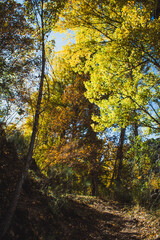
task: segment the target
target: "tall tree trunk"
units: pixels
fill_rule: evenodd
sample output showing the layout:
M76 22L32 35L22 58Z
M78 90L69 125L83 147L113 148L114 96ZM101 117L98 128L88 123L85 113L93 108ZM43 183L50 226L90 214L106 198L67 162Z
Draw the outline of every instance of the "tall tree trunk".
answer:
M116 180L119 185L121 181L121 175L123 164L123 147L125 138L125 134L126 128L121 128L120 138L119 140L119 144L117 152L117 158L116 156L118 163L117 177Z
M133 127L134 129L134 134L136 138L138 135L138 124L136 122Z
M39 87L39 92L37 102L36 110L35 114L33 127L32 134L29 147L25 166L20 179L17 185L15 193L9 209L7 214L1 226L0 240L1 239L3 239L9 228L15 212L17 207L18 202L21 192L24 181L27 175L27 173L32 161L33 150L35 141L36 134L38 129L39 118L40 112L40 107L42 98L43 86L45 75L45 49L44 34L43 11L43 0L42 1L41 21L42 33L41 31L42 45L42 66L40 82Z
M118 146L116 157L116 160L115 161L113 173L109 187L110 188L111 188L115 177L116 177L116 181L119 185L120 181L121 171L122 170L123 162L123 147L125 136L125 134L126 128L121 128L121 130ZM117 178L116 176L117 173ZM118 168L117 166L118 164Z

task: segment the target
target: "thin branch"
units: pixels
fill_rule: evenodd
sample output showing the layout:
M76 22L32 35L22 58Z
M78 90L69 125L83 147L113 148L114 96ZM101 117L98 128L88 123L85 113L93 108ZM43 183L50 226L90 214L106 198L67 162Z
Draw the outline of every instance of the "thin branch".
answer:
M151 103L149 103L150 106L157 116L159 119L160 117L155 109Z
M159 125L160 123L157 119L152 116L146 109L137 103L137 101L136 101L130 96L126 95L126 98L130 98L135 104L137 104L138 107L144 112L155 122ZM124 93L124 95L125 95L125 94Z

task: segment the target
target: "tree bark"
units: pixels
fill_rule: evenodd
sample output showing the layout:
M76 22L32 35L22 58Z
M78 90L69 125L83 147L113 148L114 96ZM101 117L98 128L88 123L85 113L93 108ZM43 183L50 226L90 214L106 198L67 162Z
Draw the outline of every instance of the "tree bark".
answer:
M116 156L118 163L117 177L116 180L118 184L121 182L121 175L123 164L123 147L125 138L125 134L126 128L121 128L121 130L119 142L119 146L117 152L117 158Z
M136 122L133 127L134 127L134 134L136 138L138 135L138 124Z
M42 99L43 86L45 75L45 43L44 39L45 35L44 33L43 12L43 0L42 0L41 15L41 24L42 30L41 34L42 42L42 65L40 82L39 87L39 92L37 102L36 110L35 114L33 127L32 134L29 147L25 166L20 179L17 185L15 193L9 209L7 214L1 226L1 230L0 239L3 239L9 228L15 212L17 207L18 201L20 197L21 192L24 181L27 175L27 173L32 161L32 158L34 146L36 135L38 128L39 119L40 111L40 107Z
M125 135L126 128L121 128L121 130L118 146L116 157L115 163L114 165L114 169L113 173L109 187L110 188L111 188L113 183L115 177L117 183L119 183L116 185L119 185L120 181L121 172L123 165L123 147L124 143ZM118 168L117 170L117 166L118 164ZM117 173L117 178L116 176Z

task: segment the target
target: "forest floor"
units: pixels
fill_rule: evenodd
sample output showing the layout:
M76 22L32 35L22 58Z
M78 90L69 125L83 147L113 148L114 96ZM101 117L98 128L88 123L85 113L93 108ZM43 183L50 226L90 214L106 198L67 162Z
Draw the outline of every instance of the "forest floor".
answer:
M94 197L75 195L69 195L62 197L56 197L54 192L45 189L45 178L38 172L30 171L25 181L15 214L10 228L3 240L139 240L143 239L148 240L160 240L160 210L155 212L147 212L144 208L128 206L123 205L110 199L104 200ZM16 157L16 152L12 145L7 143L6 139L2 139L2 145L0 149L0 217L0 224L8 212L8 208L12 200L16 184L23 168L23 162Z
M115 201L109 200L108 201L99 199L94 197L70 195L56 202L54 198L50 196L47 197L39 192L32 193L33 189L28 197L25 193L22 194L22 198L19 205L11 228L6 240L85 240L139 240L143 239L150 240L160 240L160 217L148 214L140 208L129 210L129 208L123 206Z
M70 196L69 198L71 202L68 212L64 213L66 217L66 222L63 226L64 230L63 234L62 239L71 240L133 240L144 239L148 240L150 239L154 239L160 240L160 222L157 218L153 218L153 216L149 215L141 209L136 209L129 211L128 207L125 207L118 203L114 201L105 201L94 197L76 196ZM69 229L67 226L69 221Z

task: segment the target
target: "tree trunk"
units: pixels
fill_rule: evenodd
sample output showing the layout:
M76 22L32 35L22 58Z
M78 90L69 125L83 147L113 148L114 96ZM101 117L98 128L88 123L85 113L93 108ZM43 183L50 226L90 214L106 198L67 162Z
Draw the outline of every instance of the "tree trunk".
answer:
M39 87L39 92L38 96L36 109L33 127L31 139L30 143L26 160L26 163L23 172L19 181L17 185L15 193L9 209L7 214L1 226L1 230L0 239L3 239L9 228L15 212L17 207L18 202L21 192L24 181L27 175L28 170L31 164L35 139L38 128L39 119L40 111L40 107L42 98L43 86L45 74L45 49L44 34L43 15L43 0L42 0L42 4L41 21L42 31L41 35L42 39L42 64L41 77Z
M133 127L134 127L134 134L136 138L138 135L138 124L136 122Z
M121 130L119 142L119 146L117 152L117 158L116 156L118 163L117 177L116 180L118 184L121 183L121 175L123 164L123 147L124 143L125 135L126 128L121 128Z
M125 132L126 128L121 128L121 130L118 146L116 158L114 166L113 174L111 180L109 187L110 189L112 186L113 182L116 175L117 172L116 182L119 184L120 182L121 170L122 170L123 162L123 147L125 135ZM117 166L118 164L118 168L117 170Z

